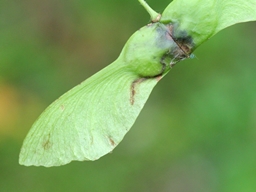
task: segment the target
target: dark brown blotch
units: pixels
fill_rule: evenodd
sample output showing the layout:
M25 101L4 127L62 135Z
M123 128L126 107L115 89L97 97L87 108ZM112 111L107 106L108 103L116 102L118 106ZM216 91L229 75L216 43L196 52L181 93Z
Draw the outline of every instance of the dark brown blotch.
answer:
M193 38L189 35L188 35L186 31L182 31L178 30L178 25L176 24L171 24L167 25L168 30L168 34L174 41L176 43L183 53L180 52L180 57L185 58L187 57L187 59L192 52L195 45L193 41ZM177 56L176 54L175 56Z

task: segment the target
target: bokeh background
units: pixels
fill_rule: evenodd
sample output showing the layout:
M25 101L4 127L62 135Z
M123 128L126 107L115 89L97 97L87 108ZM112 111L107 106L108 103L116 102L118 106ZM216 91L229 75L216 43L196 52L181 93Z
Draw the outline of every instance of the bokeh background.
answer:
M157 85L132 129L114 152L94 162L73 162L65 166L49 168L39 167L25 167L18 164L19 151L24 138L34 121L48 105L62 94L116 59L126 41L135 31L149 22L149 15L136 0L123 1L117 0L13 0L1 0L0 5L0 191L7 192L83 191L104 192L136 191L143 192L256 192L256 40L255 35L256 23L239 24L223 31L204 44L195 51L196 58L181 62ZM155 10L161 13L168 4L170 0L147 0Z

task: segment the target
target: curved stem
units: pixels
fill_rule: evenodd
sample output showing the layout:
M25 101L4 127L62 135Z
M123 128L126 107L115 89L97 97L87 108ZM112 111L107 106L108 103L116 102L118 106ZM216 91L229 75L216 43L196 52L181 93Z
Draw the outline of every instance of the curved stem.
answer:
M158 22L160 20L161 16L162 15L158 13L151 8L145 1L146 0L138 0L140 3L146 10L150 15L152 23L153 22Z

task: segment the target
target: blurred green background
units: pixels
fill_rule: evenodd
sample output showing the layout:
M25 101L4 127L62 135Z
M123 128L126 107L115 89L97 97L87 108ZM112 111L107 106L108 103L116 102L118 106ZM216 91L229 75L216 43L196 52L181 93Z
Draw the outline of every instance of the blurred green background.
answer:
M59 191L128 192L132 191L143 192L256 192L256 40L255 35L256 23L239 24L223 31L204 44L195 51L196 57L177 64L171 72L157 85L132 129L114 152L94 162L73 162L65 166L49 168L39 167L25 167L18 164L19 151L24 138L34 121L48 105L62 94L116 59L126 41L135 31L149 22L149 15L136 0L123 1L113 0L22 0L0 0L0 192L19 191L30 192ZM161 13L168 4L170 0L147 0L155 10Z

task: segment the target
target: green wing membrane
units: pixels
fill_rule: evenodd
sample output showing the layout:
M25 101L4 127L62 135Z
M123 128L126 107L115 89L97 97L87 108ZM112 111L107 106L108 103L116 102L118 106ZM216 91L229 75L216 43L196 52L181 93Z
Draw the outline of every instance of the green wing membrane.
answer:
M193 49L195 49L204 42L223 29L235 24L238 23L256 20L256 0L173 0L167 7L164 11L162 15L161 22L166 23L172 23L176 25L174 33L175 38L182 38L185 32L190 36L192 36L195 45Z
M112 64L72 89L59 98L46 109L32 127L25 140L20 155L20 163L27 166L31 165L40 166L57 166L66 164L73 160L81 161L88 160L95 160L112 151L123 138L135 121L146 101L150 93L157 82L156 78L145 79L135 82L140 77L118 66L124 66L119 59Z
M145 26L132 35L126 44L117 60L105 68L83 82L66 93L50 105L41 115L32 127L24 141L20 154L19 163L23 165L47 166L46 167L63 165L75 160L79 161L90 160L95 160L112 151L118 145L135 121L155 85L170 69L170 61L175 59L170 51L180 49L168 34L169 28L160 23L156 23Z

